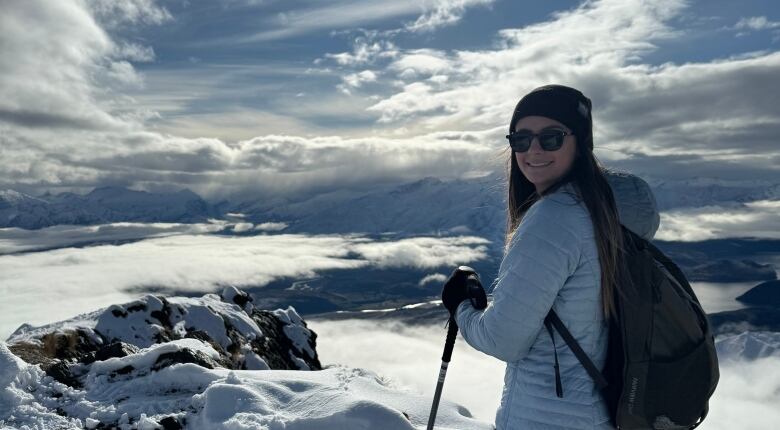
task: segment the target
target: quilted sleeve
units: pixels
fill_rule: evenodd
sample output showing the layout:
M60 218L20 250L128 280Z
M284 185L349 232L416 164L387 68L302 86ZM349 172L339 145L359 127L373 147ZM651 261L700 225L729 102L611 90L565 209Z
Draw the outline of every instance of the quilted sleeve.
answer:
M492 301L484 311L475 310L467 300L461 304L456 313L456 319L462 336L474 348L506 362L518 361L526 356L543 326L543 320L551 308L559 291L578 265L583 222L590 222L586 212L576 207L567 206L549 199L543 199L536 203L528 212L513 236L502 261L494 285Z

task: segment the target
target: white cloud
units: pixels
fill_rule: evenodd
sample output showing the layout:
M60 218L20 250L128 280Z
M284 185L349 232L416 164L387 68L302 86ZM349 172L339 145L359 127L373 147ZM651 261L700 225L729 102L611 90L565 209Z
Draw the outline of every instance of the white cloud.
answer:
M140 45L136 43L124 42L116 46L116 56L136 62L152 62L155 58L155 54L152 47Z
M319 58L314 61L315 64L321 64L324 59L331 59L335 60L337 64L344 66L357 66L367 64L372 64L379 59L388 58L395 58L398 54L398 48L392 41L386 40L374 40L376 33L366 33L366 36L359 36L354 39L353 44L352 52L345 52L334 54L326 53L324 58Z
M434 75L440 72L446 73L452 66L450 61L443 52L429 49L408 50L398 59L388 66L389 70L400 72L406 77L414 77L418 74L425 74Z
M324 5L303 9L286 11L282 15L278 15L265 24L272 29L263 30L251 35L232 38L228 41L235 43L250 43L275 40L303 35L311 32L330 29L350 28L390 18L412 14L420 10L416 1L410 0L401 0L390 2L378 0L341 0ZM229 40L218 40L214 43L224 43Z
M699 428L706 430L722 430L738 428L748 430L758 430L772 428L780 419L780 413L775 405L780 404L780 374L772 369L780 368L780 359L773 357L769 357L751 362L722 363L720 367L721 377L718 386L710 403L710 412L706 420Z
M718 238L739 237L755 237L780 239L780 220L777 216L780 205L780 201L760 201L743 204L734 204L728 207L718 206L710 206L675 210L662 213L660 228L655 237L656 239L674 241L699 241Z
M260 231L279 231L283 230L289 226L285 223L277 222L268 222L264 223L261 223L255 226L254 229Z
M688 3L678 0L652 2L605 0L589 2L529 26L499 31L493 48L476 50L402 49L386 38L399 32L362 30L351 52L323 56L338 66L331 69L282 66L196 63L197 69L136 71L131 63L155 59L153 48L113 38L101 27L116 15L123 24L148 25L176 19L156 3L140 0L116 6L111 2L20 2L7 7L0 18L7 54L0 58L0 144L3 148L0 187L34 192L86 189L106 182L142 188L163 185L188 187L207 196L237 192L293 192L314 187L337 187L417 179L429 175L446 177L499 168L490 158L495 148L503 145L503 132L518 97L537 85L556 81L580 88L595 101L596 154L617 166L658 176L687 174L732 175L776 176L780 158L776 137L780 132L779 87L775 83L780 66L780 53L766 51L700 63L650 65L641 62L658 41L681 36L671 25ZM355 11L378 17L386 13L433 14L437 7L458 11L458 5L484 5L479 2L404 2L388 12L379 10L385 2L343 1L287 14L289 22L312 30L321 22L344 26ZM349 98L335 91L317 92L315 87L287 87L269 79L278 75L289 80L304 75L345 89L370 88L373 93ZM216 101L247 99L255 95L263 106L231 104L228 108ZM442 137L444 129L461 133L469 144ZM345 176L337 166L358 166ZM343 6L350 12L338 17Z
M434 273L436 274L431 274L426 276L419 281L418 285L423 286L430 283L434 283L434 285L438 285L442 284L446 281L447 277L446 275L438 273Z
M362 87L363 83L376 81L377 77L376 73L370 70L365 70L358 73L348 75L342 78L345 84L350 87L357 88Z
M216 221L212 223L190 224L168 223L139 223L125 222L87 226L61 225L34 230L28 230L17 228L6 228L0 229L0 255L46 249L61 248L86 243L137 240L153 237L161 237L185 234L190 235L212 233L223 230L229 225L224 221Z
M737 23L734 28L740 30L754 30L756 31L780 28L780 22L776 21L771 21L765 16L759 16L757 17L744 17L740 19Z
M575 81L583 81L600 91L621 85L618 74L630 58L653 49L650 41L671 37L675 32L663 23L682 8L682 1L669 0L650 5L635 1L605 1L587 3L574 10L556 14L554 19L518 29L500 30L496 49L479 51L456 51L452 53L429 51L422 56L420 51L402 52L396 59L394 69L403 74L403 70L420 68L429 73L446 69L450 84L425 95L425 104L409 103L407 93L417 93L417 86L408 86L402 91L377 103L372 109L381 112L384 119L416 118L418 114L428 112L438 107L445 109L436 121L465 122L478 126L502 122L523 93L541 84L556 81L582 87L586 94L595 95L593 91ZM409 67L400 67L407 62L411 63Z
M496 150L487 145L498 141L495 130L487 132L433 133L422 135L349 138L334 136L312 137L269 135L229 144L218 139L187 139L152 132L68 134L40 132L33 137L39 142L57 138L60 144L54 147L29 146L30 135L5 134L0 138L9 160L0 166L0 188L14 188L31 193L34 189L89 191L93 185L107 182L148 189L164 185L170 188L189 188L205 197L228 196L238 193L253 193L256 198L306 191L356 187L364 188L370 184L413 180L428 176L452 178L475 171L493 171L500 163L495 160ZM343 166L351 166L348 176L343 173Z
M377 74L370 70L365 70L360 72L347 75L341 78L344 83L338 86L345 94L351 94L350 89L356 89L362 87L364 83L373 82L377 81Z
M487 255L487 248L488 240L475 237L459 237L443 239L437 238L421 237L407 239L391 243L375 242L360 244L356 244L352 247L353 251L382 268L411 266L415 267L432 268L447 265L456 265L460 261L476 261L485 259Z
M405 29L414 32L427 32L432 31L440 27L456 24L461 20L468 7L486 5L491 5L496 0L434 0L426 5L427 10L413 22L406 24Z
M374 370L395 387L424 395L432 399L441 363L441 355L446 335L443 320L439 326L409 326L391 321L378 322L358 320L326 321L306 319L308 326L318 334L317 349L322 365L339 364ZM458 336L442 394L442 402L451 401L464 405L477 420L493 423L500 399L505 364L494 358L483 354L469 347L462 338Z
M125 0L121 1L107 0L86 0L87 5L98 19L105 25L109 27L114 27L125 24L161 24L172 19L171 14L163 7L157 5L154 0Z
M232 228L233 232L240 233L250 231L254 229L254 224L250 223L236 223Z
M603 0L585 3L574 10L557 13L549 20L517 29L501 30L494 49L471 51L427 51L422 57L419 50L401 51L389 66L387 77L394 71L403 84L394 93L378 101L367 110L380 114L380 123L405 126L411 123L429 129L472 129L508 123L513 106L522 95L538 85L559 83L579 88L593 100L597 152L608 161L616 161L630 170L638 168L661 177L678 163L688 172L707 170L714 158L718 165L709 170L725 169L736 174L758 167L761 177L767 177L777 170L778 149L776 144L780 121L780 108L770 101L780 97L780 88L774 82L780 70L780 53L767 51L697 63L651 65L642 63L643 56L657 49L653 43L682 36L668 24L684 10L686 2L674 0L652 2ZM445 73L448 80L433 86L427 75ZM733 141L751 142L747 145L731 145Z
M79 2L50 2L33 0L5 5L0 24L3 29L4 52L0 59L0 120L21 127L112 129L128 129L134 124L111 113L112 91L108 84L115 83L122 85L138 81L132 66L114 56L123 53L139 54L134 50L117 46Z
M156 231L162 236L116 246L104 245L0 256L0 295L3 299L0 315L0 337L4 337L22 323L42 324L132 298L132 290L150 288L197 293L214 291L225 285L259 287L277 279L288 277L313 277L318 271L369 267L390 268L427 268L437 264L452 266L486 258L486 240L474 237L430 238L416 238L378 242L356 235L339 236L329 235L312 236L281 234L236 237L208 234L202 235L184 234L198 229L177 227L169 228L128 226L124 227L111 226L107 232L97 227L78 227L81 241L100 238L122 237L126 240L134 233L140 238L148 237ZM56 230L41 236L34 232L27 232L32 238L13 232L3 242L3 249L21 249L25 244L64 243L72 233Z

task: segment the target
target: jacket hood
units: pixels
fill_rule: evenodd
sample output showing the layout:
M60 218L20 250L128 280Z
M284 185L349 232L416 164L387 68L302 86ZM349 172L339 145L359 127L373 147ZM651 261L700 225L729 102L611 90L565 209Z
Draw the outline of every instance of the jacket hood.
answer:
M660 217L655 198L648 184L640 178L627 172L605 171L606 178L612 189L619 214L620 221L628 229L647 240L652 240L659 227Z

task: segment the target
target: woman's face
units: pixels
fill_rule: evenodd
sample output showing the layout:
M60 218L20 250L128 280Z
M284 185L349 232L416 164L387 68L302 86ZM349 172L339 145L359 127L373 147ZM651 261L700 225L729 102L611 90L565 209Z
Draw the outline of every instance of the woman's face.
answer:
M514 155L521 171L528 180L535 185L537 193L541 193L548 187L553 184L567 173L573 164L576 153L576 138L572 135L566 135L562 147L555 151L544 151L539 144L538 138L534 138L528 152L515 152ZM515 131L526 130L534 133L538 133L546 129L555 128L570 132L572 131L561 123L551 118L540 116L528 116L520 119L515 126Z

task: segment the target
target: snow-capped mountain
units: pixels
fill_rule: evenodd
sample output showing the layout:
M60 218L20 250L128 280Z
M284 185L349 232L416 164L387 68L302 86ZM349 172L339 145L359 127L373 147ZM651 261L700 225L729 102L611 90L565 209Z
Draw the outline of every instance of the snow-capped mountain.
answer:
M156 222L201 222L210 217L223 218L228 214L241 214L250 222L282 222L288 224L287 232L324 233L373 233L398 232L411 234L464 233L479 235L492 240L501 239L505 228L506 213L506 186L503 172L482 177L444 181L431 176L409 183L379 186L368 191L340 189L325 193L259 199L243 198L211 204L190 190L168 193L153 193L117 187L100 187L85 195L65 193L35 197L10 190L0 191L0 227L18 227L33 229L59 224L93 224L123 221ZM730 206L758 200L780 200L780 184L763 181L729 181L707 178L671 181L644 177L652 189L660 210L717 205Z
M255 222L274 221L286 222L289 226L284 232L327 233L360 233L377 234L391 232L411 235L470 234L484 237L492 241L500 240L505 226L504 184L496 177L490 176L478 179L446 181L431 177L403 185L381 188L371 192L358 193L338 192L316 196L310 199L281 204L277 202L272 206L258 202L242 203L230 208L234 212L244 213L248 219Z
M203 199L193 192L186 189L169 193L154 193L132 190L120 187L100 187L85 195L65 193L54 195L47 194L39 197L34 197L11 190L0 191L0 227L18 227L28 229L36 229L61 224L87 225L114 222L178 222L185 223L204 222L211 217L219 216L216 210Z
M780 183L773 183L765 181L731 181L712 178L694 178L683 180L666 180L657 178L643 177L653 191L660 211L681 208L710 206L715 205L725 206L763 200L780 200Z
M719 360L721 361L730 360L754 360L769 357L776 357L780 358L780 332L760 331L746 331L739 334L719 337L715 344Z

